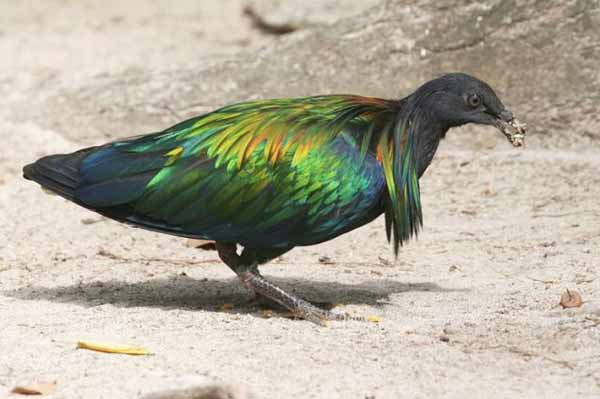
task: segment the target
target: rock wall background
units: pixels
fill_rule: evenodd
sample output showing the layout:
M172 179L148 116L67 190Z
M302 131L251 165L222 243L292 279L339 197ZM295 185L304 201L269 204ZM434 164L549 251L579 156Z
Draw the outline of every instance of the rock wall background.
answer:
M412 1L391 0L344 7L331 2L299 12L295 6L277 7L267 0L254 5L273 21L293 22L304 28L267 47L244 50L223 60L211 62L192 52L171 62L142 63L127 70L94 76L75 85L61 85L32 107L34 112L16 116L21 119L32 117L50 127L89 143L98 137L118 137L161 129L181 118L207 111L219 105L251 98L313 95L319 93L355 93L385 97L402 97L426 80L449 71L462 71L473 74L489 82L519 117L528 122L531 130L530 145L552 148L586 148L598 146L600 141L600 28L600 2L596 0L490 0L486 2L458 0L441 2L426 0ZM451 135L451 141L457 144L495 145L501 137L492 137L488 132L478 134L469 129L466 133ZM360 15L342 19L333 24L325 10L347 9Z

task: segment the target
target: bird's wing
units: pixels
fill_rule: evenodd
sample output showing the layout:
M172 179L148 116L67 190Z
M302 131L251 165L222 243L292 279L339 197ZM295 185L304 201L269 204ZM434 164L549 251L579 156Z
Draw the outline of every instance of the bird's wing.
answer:
M85 158L80 164L80 184L75 193L78 202L112 217L148 228L177 234L258 245L296 245L316 242L328 239L366 221L385 186L382 169L371 153L369 146L377 123L393 117L393 102L385 100L355 96L322 96L297 99L264 100L235 104L179 124L163 132L105 145Z

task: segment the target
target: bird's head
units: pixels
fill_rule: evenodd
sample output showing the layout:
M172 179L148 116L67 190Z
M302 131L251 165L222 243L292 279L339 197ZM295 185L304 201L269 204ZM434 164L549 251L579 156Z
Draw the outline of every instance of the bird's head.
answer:
M430 117L442 124L445 129L471 123L475 123L495 126L504 134L512 145L516 147L523 145L525 133L525 125L516 120L511 111L507 110L490 86L477 78L461 73L451 73L430 81L421 86L411 97L413 108L423 110L428 113Z

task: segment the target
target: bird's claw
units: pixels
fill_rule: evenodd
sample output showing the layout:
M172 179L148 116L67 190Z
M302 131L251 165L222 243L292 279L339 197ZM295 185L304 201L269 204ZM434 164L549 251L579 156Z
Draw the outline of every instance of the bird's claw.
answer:
M340 313L322 309L315 306L307 302L304 306L298 308L293 314L294 317L306 320L322 326L328 326L330 321L349 321L368 322L379 323L380 319L375 316L364 317L351 315L347 313Z

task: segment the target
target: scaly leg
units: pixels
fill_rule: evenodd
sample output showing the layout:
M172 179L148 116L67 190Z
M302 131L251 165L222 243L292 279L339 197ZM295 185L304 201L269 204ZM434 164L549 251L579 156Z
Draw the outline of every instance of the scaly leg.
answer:
M288 293L278 286L265 279L258 271L258 264L264 263L288 251L289 249L262 251L244 249L241 255L236 254L236 244L231 244L217 243L217 249L220 257L238 276L247 288L251 289L256 293L280 304L289 310L295 316L323 326L327 320L346 320L350 319L361 320L363 318L356 318L343 314L339 314L318 308L310 303L294 296Z

